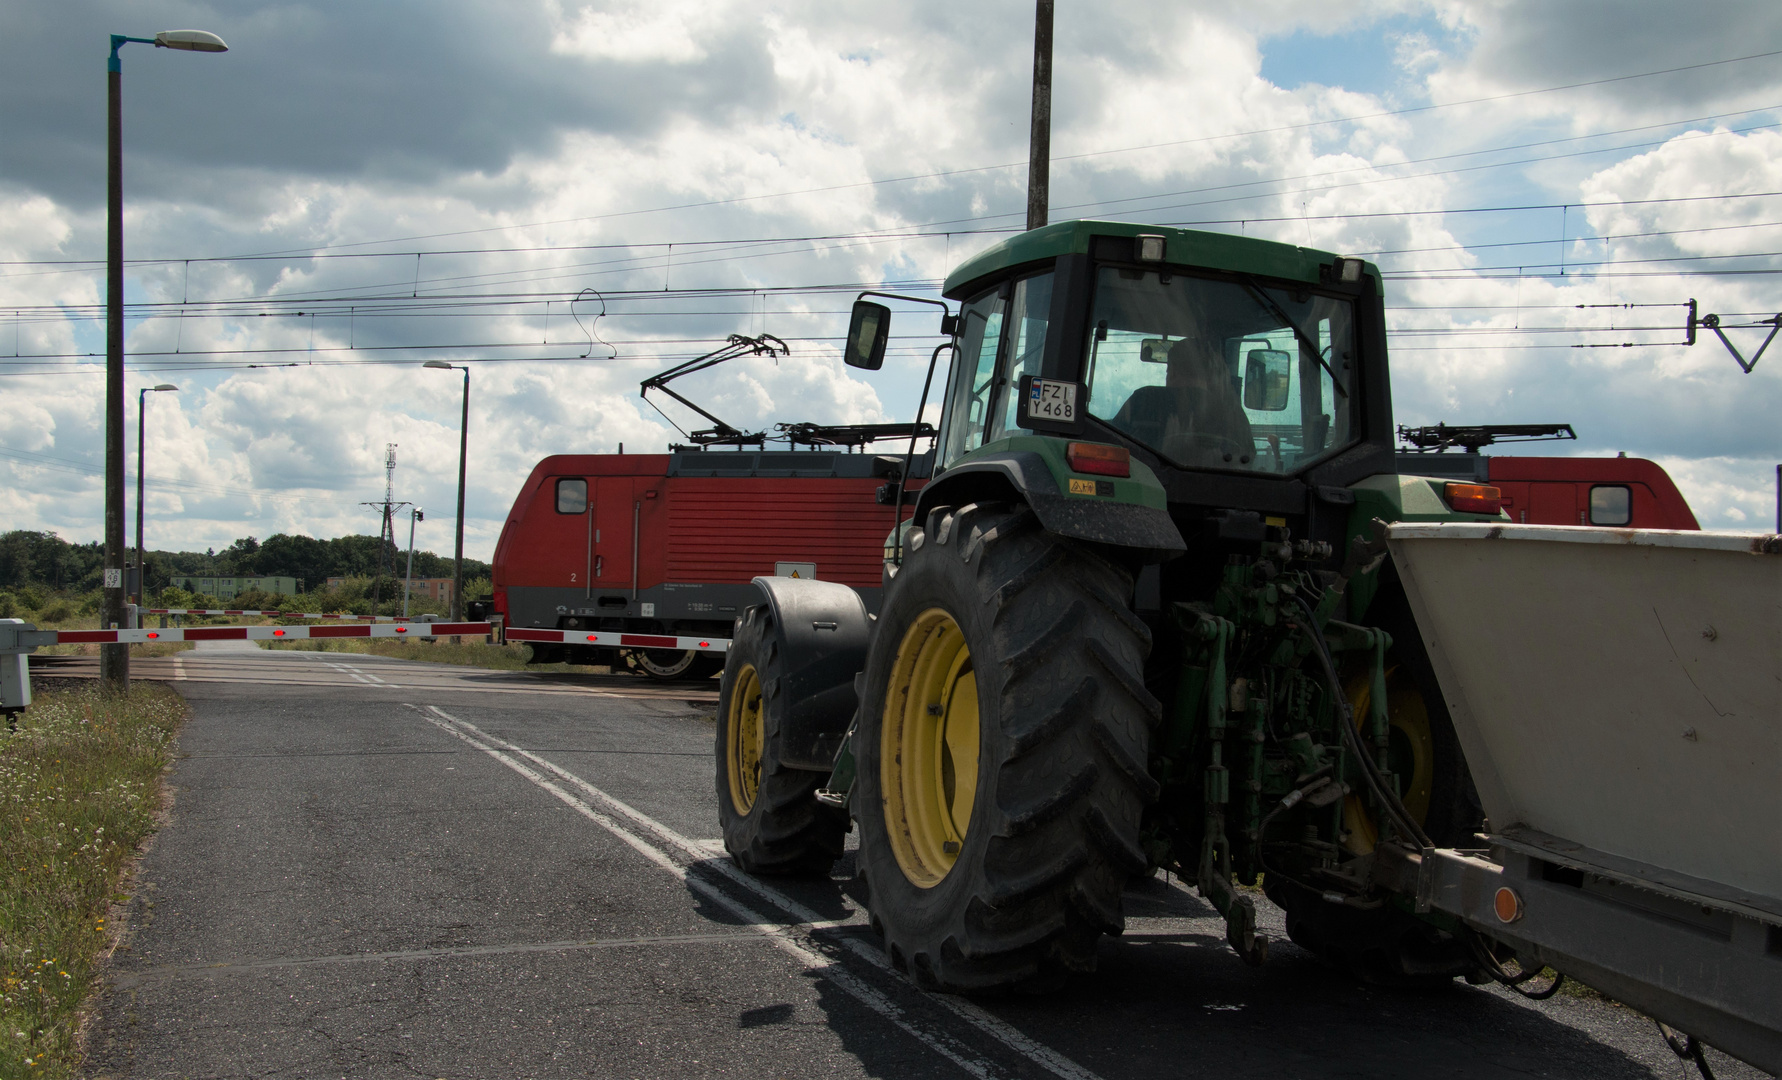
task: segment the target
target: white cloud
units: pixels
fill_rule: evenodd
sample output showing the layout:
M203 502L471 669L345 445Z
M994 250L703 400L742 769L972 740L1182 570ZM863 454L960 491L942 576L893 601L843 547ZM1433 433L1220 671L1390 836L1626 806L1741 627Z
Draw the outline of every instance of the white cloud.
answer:
M685 65L704 59L707 54L697 38L719 21L728 5L701 0L656 0L626 3L620 2L582 7L571 17L559 16L559 25L550 43L553 51L594 59L620 60L629 63L660 62Z
M376 518L355 504L381 495L383 444L399 443L398 497L423 504L446 536L456 487L459 376L415 367L424 358L473 361L468 551L487 556L520 480L545 453L658 449L680 436L636 396L638 379L742 332L786 337L792 357L738 361L676 386L739 428L784 421L865 422L903 419L913 408L932 338L910 339L876 376L845 370L835 352L849 294L786 288L933 278L996 237L972 230L1020 222L1025 180L1026 157L1030 6L922 4L880 9L794 0L768 5L537 2L486 11L441 4L427 32L445 56L389 53L282 80L241 67L144 76L144 99L210 78L182 123L214 132L199 156L176 161L182 136L133 119L127 238L132 259L326 249L333 258L134 265L131 295L168 306L131 329L132 388L164 378L186 387L150 409L151 471L150 513L199 550L251 533L372 531ZM1570 201L1573 235L1764 225L1769 203L1637 203L1653 196L1781 189L1782 135L1674 136L1657 149L1466 174L1406 161L1709 108L1775 89L1776 78L1739 67L1705 79L1623 83L1495 105L1305 127L1392 104L1342 86L1275 87L1260 75L1269 34L1346 32L1432 11L1453 38L1399 34L1383 53L1402 78L1442 102L1723 57L1717 34L1624 27L1585 41L1589 18L1562 5L1271 0L1243 7L1134 1L1058 12L1053 214L1229 221L1216 227L1349 253L1378 252L1387 268L1470 268L1558 254L1477 245L1534 236L1527 218L1482 219L1420 213L1493 202ZM1742 470L1772 449L1779 363L1743 378L1712 340L1693 349L1518 350L1531 340L1610 340L1575 333L1624 316L1575 304L1704 302L1703 310L1764 311L1769 279L1483 277L1392 281L1395 405L1402 422L1570 420L1594 448L1640 452L1672 463L1706 523L1753 513ZM94 258L103 252L104 219L94 191L16 170L59 167L78 179L100 169L93 140L0 167L0 259ZM100 379L91 363L56 377L6 377L0 446L98 464ZM0 321L12 305L21 355L90 353L102 348L102 275L91 267L0 277ZM98 535L96 479L0 458L0 525ZM1765 230L1726 230L1613 242L1610 261L1674 257L1775 249ZM343 33L387 13L327 5L264 11L240 32ZM946 221L952 235L723 248L704 242L901 230ZM597 333L621 354L608 362L567 310L584 286L607 297ZM1642 326L1677 321L1678 309L1636 309ZM899 337L933 328L915 313L899 316ZM279 111L293 94L309 103L301 117ZM1590 261L1605 250L1575 243L1569 257ZM1535 325L1569 332L1542 339L1520 333ZM226 123L225 105L261 119ZM664 286L715 292L663 298ZM598 304L574 305L585 327Z

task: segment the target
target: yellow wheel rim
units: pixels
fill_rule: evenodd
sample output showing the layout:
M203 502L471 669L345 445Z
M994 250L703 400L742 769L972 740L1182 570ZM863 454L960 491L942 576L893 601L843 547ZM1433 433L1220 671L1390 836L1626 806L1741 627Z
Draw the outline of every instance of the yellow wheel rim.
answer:
M942 609L933 608L921 613L906 632L897 652L888 687L881 727L881 784L886 826L897 862L912 884L926 889L939 883L953 867L962 849L975 801L979 765L980 723L978 691L970 655L957 622Z
M727 768L730 796L737 813L747 815L757 796L765 744L760 680L753 665L744 664L738 672L734 682L726 718Z
M1421 826L1426 823L1433 791L1434 769L1433 738L1426 704L1414 681L1401 665L1395 665L1385 672L1389 734L1388 759L1401 784L1401 799L1413 819ZM1349 834L1346 844L1351 851L1365 855L1373 850L1378 838L1378 828L1359 797L1351 796L1345 801L1344 826ZM1364 731L1371 702L1370 680L1360 679L1350 685L1350 703L1358 728Z

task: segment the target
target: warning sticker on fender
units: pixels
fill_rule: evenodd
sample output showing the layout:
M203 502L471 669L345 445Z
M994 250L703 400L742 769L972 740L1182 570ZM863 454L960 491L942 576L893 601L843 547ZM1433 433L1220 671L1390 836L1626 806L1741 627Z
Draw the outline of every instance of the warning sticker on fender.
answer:
M1109 497L1114 496L1114 484L1110 481L1102 481L1074 478L1069 478L1069 493L1073 495L1083 495Z

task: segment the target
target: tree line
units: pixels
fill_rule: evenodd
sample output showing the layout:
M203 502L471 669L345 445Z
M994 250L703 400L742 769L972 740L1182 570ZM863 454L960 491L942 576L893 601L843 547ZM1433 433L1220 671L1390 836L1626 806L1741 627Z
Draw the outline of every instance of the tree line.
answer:
M320 589L328 577L375 577L379 572L380 554L385 572L404 577L408 552L371 535L350 535L324 540L302 535L279 533L261 541L251 536L238 539L222 551L145 551L148 591L158 592L178 576L280 576L300 579L304 591ZM102 587L103 544L71 544L51 532L16 530L0 535L0 589L38 588L64 592L85 592ZM414 553L414 577L452 577L452 558L417 549ZM491 575L489 563L466 558L463 571L466 582Z

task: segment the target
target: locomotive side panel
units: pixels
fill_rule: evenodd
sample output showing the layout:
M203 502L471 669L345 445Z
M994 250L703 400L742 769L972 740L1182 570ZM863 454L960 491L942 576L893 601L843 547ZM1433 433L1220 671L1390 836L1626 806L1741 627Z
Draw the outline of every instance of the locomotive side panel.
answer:
M669 480L666 546L666 580L674 582L746 583L758 575L774 575L779 564L800 564L786 570L863 589L880 586L883 543L892 526L892 510L875 501L879 482L869 478L681 478Z

